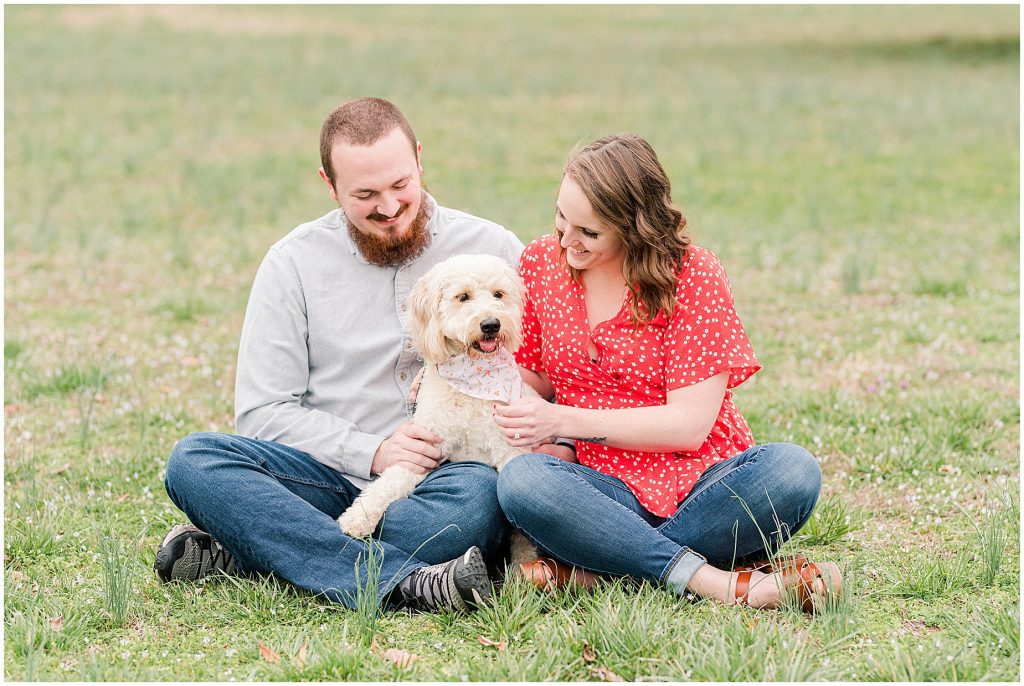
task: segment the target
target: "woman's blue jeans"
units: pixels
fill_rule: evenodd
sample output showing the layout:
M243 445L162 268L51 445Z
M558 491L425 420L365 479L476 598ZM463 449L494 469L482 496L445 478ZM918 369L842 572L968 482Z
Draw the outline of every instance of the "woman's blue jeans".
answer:
M470 546L478 545L487 557L495 557L506 538L508 525L496 500L496 471L478 462L447 463L428 474L410 496L391 504L375 534L372 554L369 542L350 538L341 532L335 519L358 497L359 490L339 473L303 452L278 443L219 433L194 433L179 441L168 460L165 485L170 498L196 526L212 535L235 557L243 572L275 573L294 585L354 608L359 588L366 589L371 566L379 566L376 588L377 598L382 600L400 580L419 567L444 562L462 555Z
M504 467L498 478L498 500L509 521L542 548L568 563L601 573L632 576L649 580L683 595L691 576L706 562L728 568L736 561L769 555L805 524L816 504L821 486L821 471L815 459L805 449L788 443L759 444L704 471L673 517L666 519L648 513L622 481L587 467L542 454L528 454L517 457Z

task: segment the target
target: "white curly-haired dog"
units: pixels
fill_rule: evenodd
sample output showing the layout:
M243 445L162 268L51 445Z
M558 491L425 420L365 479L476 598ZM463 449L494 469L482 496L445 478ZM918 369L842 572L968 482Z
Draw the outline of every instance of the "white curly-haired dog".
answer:
M492 418L492 403L516 400L523 394L537 395L532 388L522 382L513 354L521 342L522 287L513 269L505 261L490 255L458 255L436 265L415 283L408 300L408 313L413 342L424 359L424 368L413 417L415 422L444 438L440 446L443 460L470 460L492 465L498 470L524 450L507 444ZM351 537L366 538L372 534L390 503L409 495L425 476L392 465L370 484L337 520L342 530ZM512 565L535 558L538 552L518 531L512 540Z

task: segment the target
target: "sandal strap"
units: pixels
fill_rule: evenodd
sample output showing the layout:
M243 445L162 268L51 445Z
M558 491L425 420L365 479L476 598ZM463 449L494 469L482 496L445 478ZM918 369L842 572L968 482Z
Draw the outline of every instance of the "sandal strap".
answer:
M520 565L524 577L540 590L551 593L557 590L572 589L592 590L600 580L600 576L584 569L566 564L549 557L542 557Z
M823 563L824 568L816 563L806 561L799 569L789 567L781 571L783 585L794 592L802 610L813 614L815 610L813 599L813 585L816 580L821 580L825 590L821 597L839 598L842 594L842 582L841 573L835 563Z
M750 584L750 579L754 570L746 570L738 573L736 580L734 594L736 600L736 604L741 605L747 605L749 600L748 595Z
M519 565L524 577L538 589L549 593L555 590L554 582L556 577L556 572L551 567L550 563L555 564L557 570L557 564L549 558L538 558L529 562Z

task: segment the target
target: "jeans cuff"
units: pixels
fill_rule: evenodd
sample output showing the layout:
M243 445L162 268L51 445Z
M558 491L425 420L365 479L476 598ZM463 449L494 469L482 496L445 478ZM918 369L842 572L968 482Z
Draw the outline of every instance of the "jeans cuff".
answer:
M684 547L668 566L664 577L664 583L667 588L680 596L684 596L687 592L687 585L689 581L699 568L706 564L706 559L701 555L688 548Z

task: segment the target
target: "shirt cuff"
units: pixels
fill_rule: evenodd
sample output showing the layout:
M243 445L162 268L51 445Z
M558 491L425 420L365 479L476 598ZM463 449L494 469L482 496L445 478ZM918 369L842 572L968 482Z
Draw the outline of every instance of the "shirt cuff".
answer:
M371 479L371 468L374 455L381 444L385 439L376 435L364 433L353 433L343 447L343 457L341 463L341 472L365 479Z

